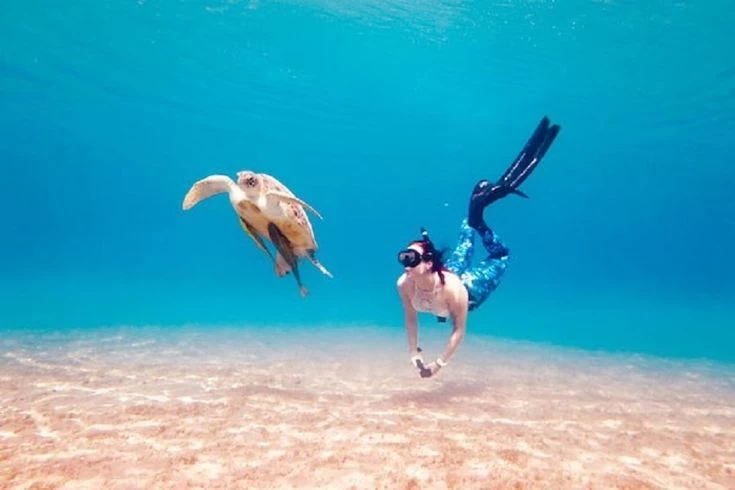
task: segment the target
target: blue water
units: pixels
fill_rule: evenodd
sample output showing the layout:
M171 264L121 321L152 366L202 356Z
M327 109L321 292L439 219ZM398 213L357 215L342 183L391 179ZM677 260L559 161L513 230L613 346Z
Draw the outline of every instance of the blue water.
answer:
M480 178L494 178L508 165L544 114L563 127L542 165L522 187L531 200L510 197L494 205L485 216L513 251L513 262L500 289L469 320L472 333L606 350L735 362L735 201L734 197L735 64L728 41L735 16L731 2L521 1L224 1L33 2L6 0L0 8L0 221L0 329L47 331L121 324L157 325L258 323L317 327L323 324L371 324L395 326L396 342L405 342L395 281L400 271L394 254L425 225L440 245L452 245L471 187ZM269 261L240 230L224 195L182 212L181 199L194 181L213 173L233 174L244 168L274 174L325 217L313 222L320 246L319 257L336 277L329 279L307 264L301 269L310 297L300 298L293 277L277 278ZM422 328L443 328L426 316Z

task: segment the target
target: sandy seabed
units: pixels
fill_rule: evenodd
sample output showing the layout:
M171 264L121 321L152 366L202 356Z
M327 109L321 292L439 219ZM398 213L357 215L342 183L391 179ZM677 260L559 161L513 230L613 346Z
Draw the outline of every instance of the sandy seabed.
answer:
M544 489L735 489L735 375L730 367L563 350L469 336L452 362L433 379L421 379L409 363L402 330L348 327L307 330L190 327L181 329L129 328L50 334L4 334L0 341L0 489L90 488L99 489L171 488ZM427 360L433 359L446 339L443 332L422 337Z

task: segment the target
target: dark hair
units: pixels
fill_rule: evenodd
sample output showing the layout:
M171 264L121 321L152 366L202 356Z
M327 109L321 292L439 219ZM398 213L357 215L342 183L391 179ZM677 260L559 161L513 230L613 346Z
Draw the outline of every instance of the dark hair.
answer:
M441 284L444 285L445 283L444 271L448 271L443 262L443 257L446 250L437 250L428 235L428 232L423 228L421 228L422 238L421 240L414 240L408 245L420 245L423 249L425 260L432 260L432 272L436 272L439 276Z

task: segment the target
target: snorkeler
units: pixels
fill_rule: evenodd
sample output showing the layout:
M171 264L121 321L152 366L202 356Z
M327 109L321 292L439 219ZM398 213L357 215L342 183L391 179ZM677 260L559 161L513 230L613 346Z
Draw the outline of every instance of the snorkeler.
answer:
M444 367L456 351L465 334L468 312L478 308L499 285L507 266L509 250L490 227L484 222L483 213L488 205L510 194L515 194L528 199L518 188L539 164L560 130L558 124L550 125L548 117L543 117L536 129L514 161L495 184L483 179L476 184L470 197L468 216L462 220L457 244L445 261L443 253L435 248L426 230L422 228L422 238L410 243L408 248L398 253L398 260L404 267L404 272L396 282L404 311L404 318L412 364L419 369L421 377L430 377ZM417 312L433 313L442 322L452 317L452 332L444 351L435 361L425 365L417 341ZM479 235L488 254L476 267L470 267L474 245L474 231Z

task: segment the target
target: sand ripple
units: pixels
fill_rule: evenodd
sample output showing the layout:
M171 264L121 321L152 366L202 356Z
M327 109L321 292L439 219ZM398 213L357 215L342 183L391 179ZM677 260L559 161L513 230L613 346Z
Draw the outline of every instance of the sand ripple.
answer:
M49 345L6 342L0 354L0 488L462 488L596 488L727 489L735 479L735 393L732 376L686 364L565 352L469 339L458 358L435 379L422 381L408 365L400 332L394 334L355 332L361 346L350 345L348 336L260 338L255 332L201 333L127 332L94 341L94 333Z

